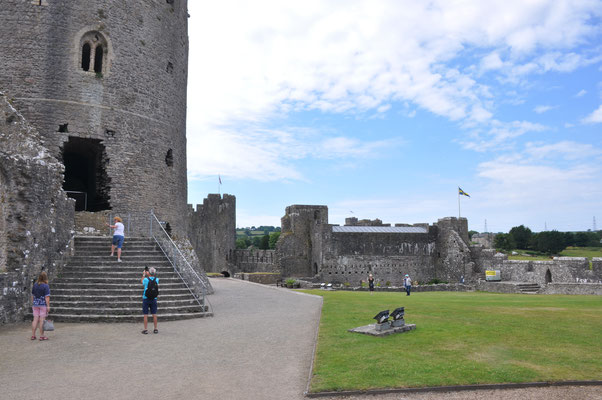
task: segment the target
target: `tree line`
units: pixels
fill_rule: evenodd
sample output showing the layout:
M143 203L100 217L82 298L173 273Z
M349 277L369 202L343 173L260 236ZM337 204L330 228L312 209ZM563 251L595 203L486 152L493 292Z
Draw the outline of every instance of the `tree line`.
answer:
M251 226L253 227L239 228L237 230L236 249L246 249L252 246L252 247L264 250L270 249L274 249L280 235L281 227L265 226L258 226L260 227Z
M569 246L574 247L602 247L600 241L602 238L601 231L574 232L544 231L537 233L532 232L528 227L521 225L512 228L508 233L502 233L496 234L494 241L494 247L498 249L505 250L519 249L524 250L533 250L548 254L555 254L559 253Z

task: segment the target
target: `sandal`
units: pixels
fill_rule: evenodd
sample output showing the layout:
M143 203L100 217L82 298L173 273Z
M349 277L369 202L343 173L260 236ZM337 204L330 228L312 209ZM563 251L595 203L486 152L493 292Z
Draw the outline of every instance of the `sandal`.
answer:
M158 329L154 329L153 333L156 334L158 334L159 330L158 332Z
M39 340L42 341L48 340L48 337L42 336L40 336Z
M36 340L37 339L36 336L31 336L31 340Z
M148 334L148 330L144 330L140 333L144 334Z

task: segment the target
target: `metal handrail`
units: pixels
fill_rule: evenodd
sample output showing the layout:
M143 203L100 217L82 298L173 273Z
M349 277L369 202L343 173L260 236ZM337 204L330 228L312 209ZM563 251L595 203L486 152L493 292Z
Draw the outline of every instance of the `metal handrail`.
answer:
M151 209L150 234L151 238L153 238L170 263L173 267L175 271L203 310L205 313L205 304L207 304L209 312L213 312L212 306L206 296L207 287L203 280L189 263L186 258L167 233L159 220ZM179 266L176 260L176 254L178 254L183 261L184 267L193 274L196 279L202 286L200 293L201 300L199 300L199 293L195 293L196 291L191 288L187 280L183 277L178 268L182 263ZM167 246L171 247L172 251L172 256L170 256L169 251L154 234L158 231L162 232L164 237L167 239ZM153 230L153 221L161 228Z

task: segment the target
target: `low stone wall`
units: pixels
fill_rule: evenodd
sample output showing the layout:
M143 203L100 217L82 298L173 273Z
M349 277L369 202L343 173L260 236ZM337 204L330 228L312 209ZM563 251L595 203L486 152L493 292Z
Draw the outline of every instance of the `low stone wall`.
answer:
M109 221L111 210L102 210L104 211L91 212L83 211L75 212L75 229L78 235L104 235L108 236L112 235L112 230L104 224L109 223L113 224L113 221Z
M474 284L474 289L478 291L492 292L497 293L509 293L511 294L516 293L520 293L519 287L515 283L503 282L495 282L479 281Z
M432 285L413 285L411 289L411 293L418 292L452 291L464 292L471 291L475 291L475 286L468 284L434 284ZM393 286L388 287L375 287L375 292L401 292L405 293L405 289L403 287ZM369 291L368 287L344 287L335 287L335 290L360 291Z
M270 284L275 284L282 276L278 273L236 273L233 278L244 280L251 282L269 285Z
M245 272L259 272L274 273L279 272L278 268L275 262L275 250L260 250L256 249L252 250L241 249L237 249L232 252L232 256L229 261L235 265L236 271Z
M545 294L554 294L577 295L602 295L602 284L594 283L551 283L542 288L540 293Z

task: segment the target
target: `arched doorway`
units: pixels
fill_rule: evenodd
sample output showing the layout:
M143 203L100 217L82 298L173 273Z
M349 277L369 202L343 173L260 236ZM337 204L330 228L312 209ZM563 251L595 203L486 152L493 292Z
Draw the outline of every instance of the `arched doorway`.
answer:
M549 269L548 269L545 275L545 283L548 284L552 282L552 275Z
M76 199L76 211L97 211L111 209L109 201L109 186L110 178L106 175L105 165L107 161L104 144L103 146L100 140L74 137L69 137L63 148L63 162L65 167L63 188L68 194L68 196Z

